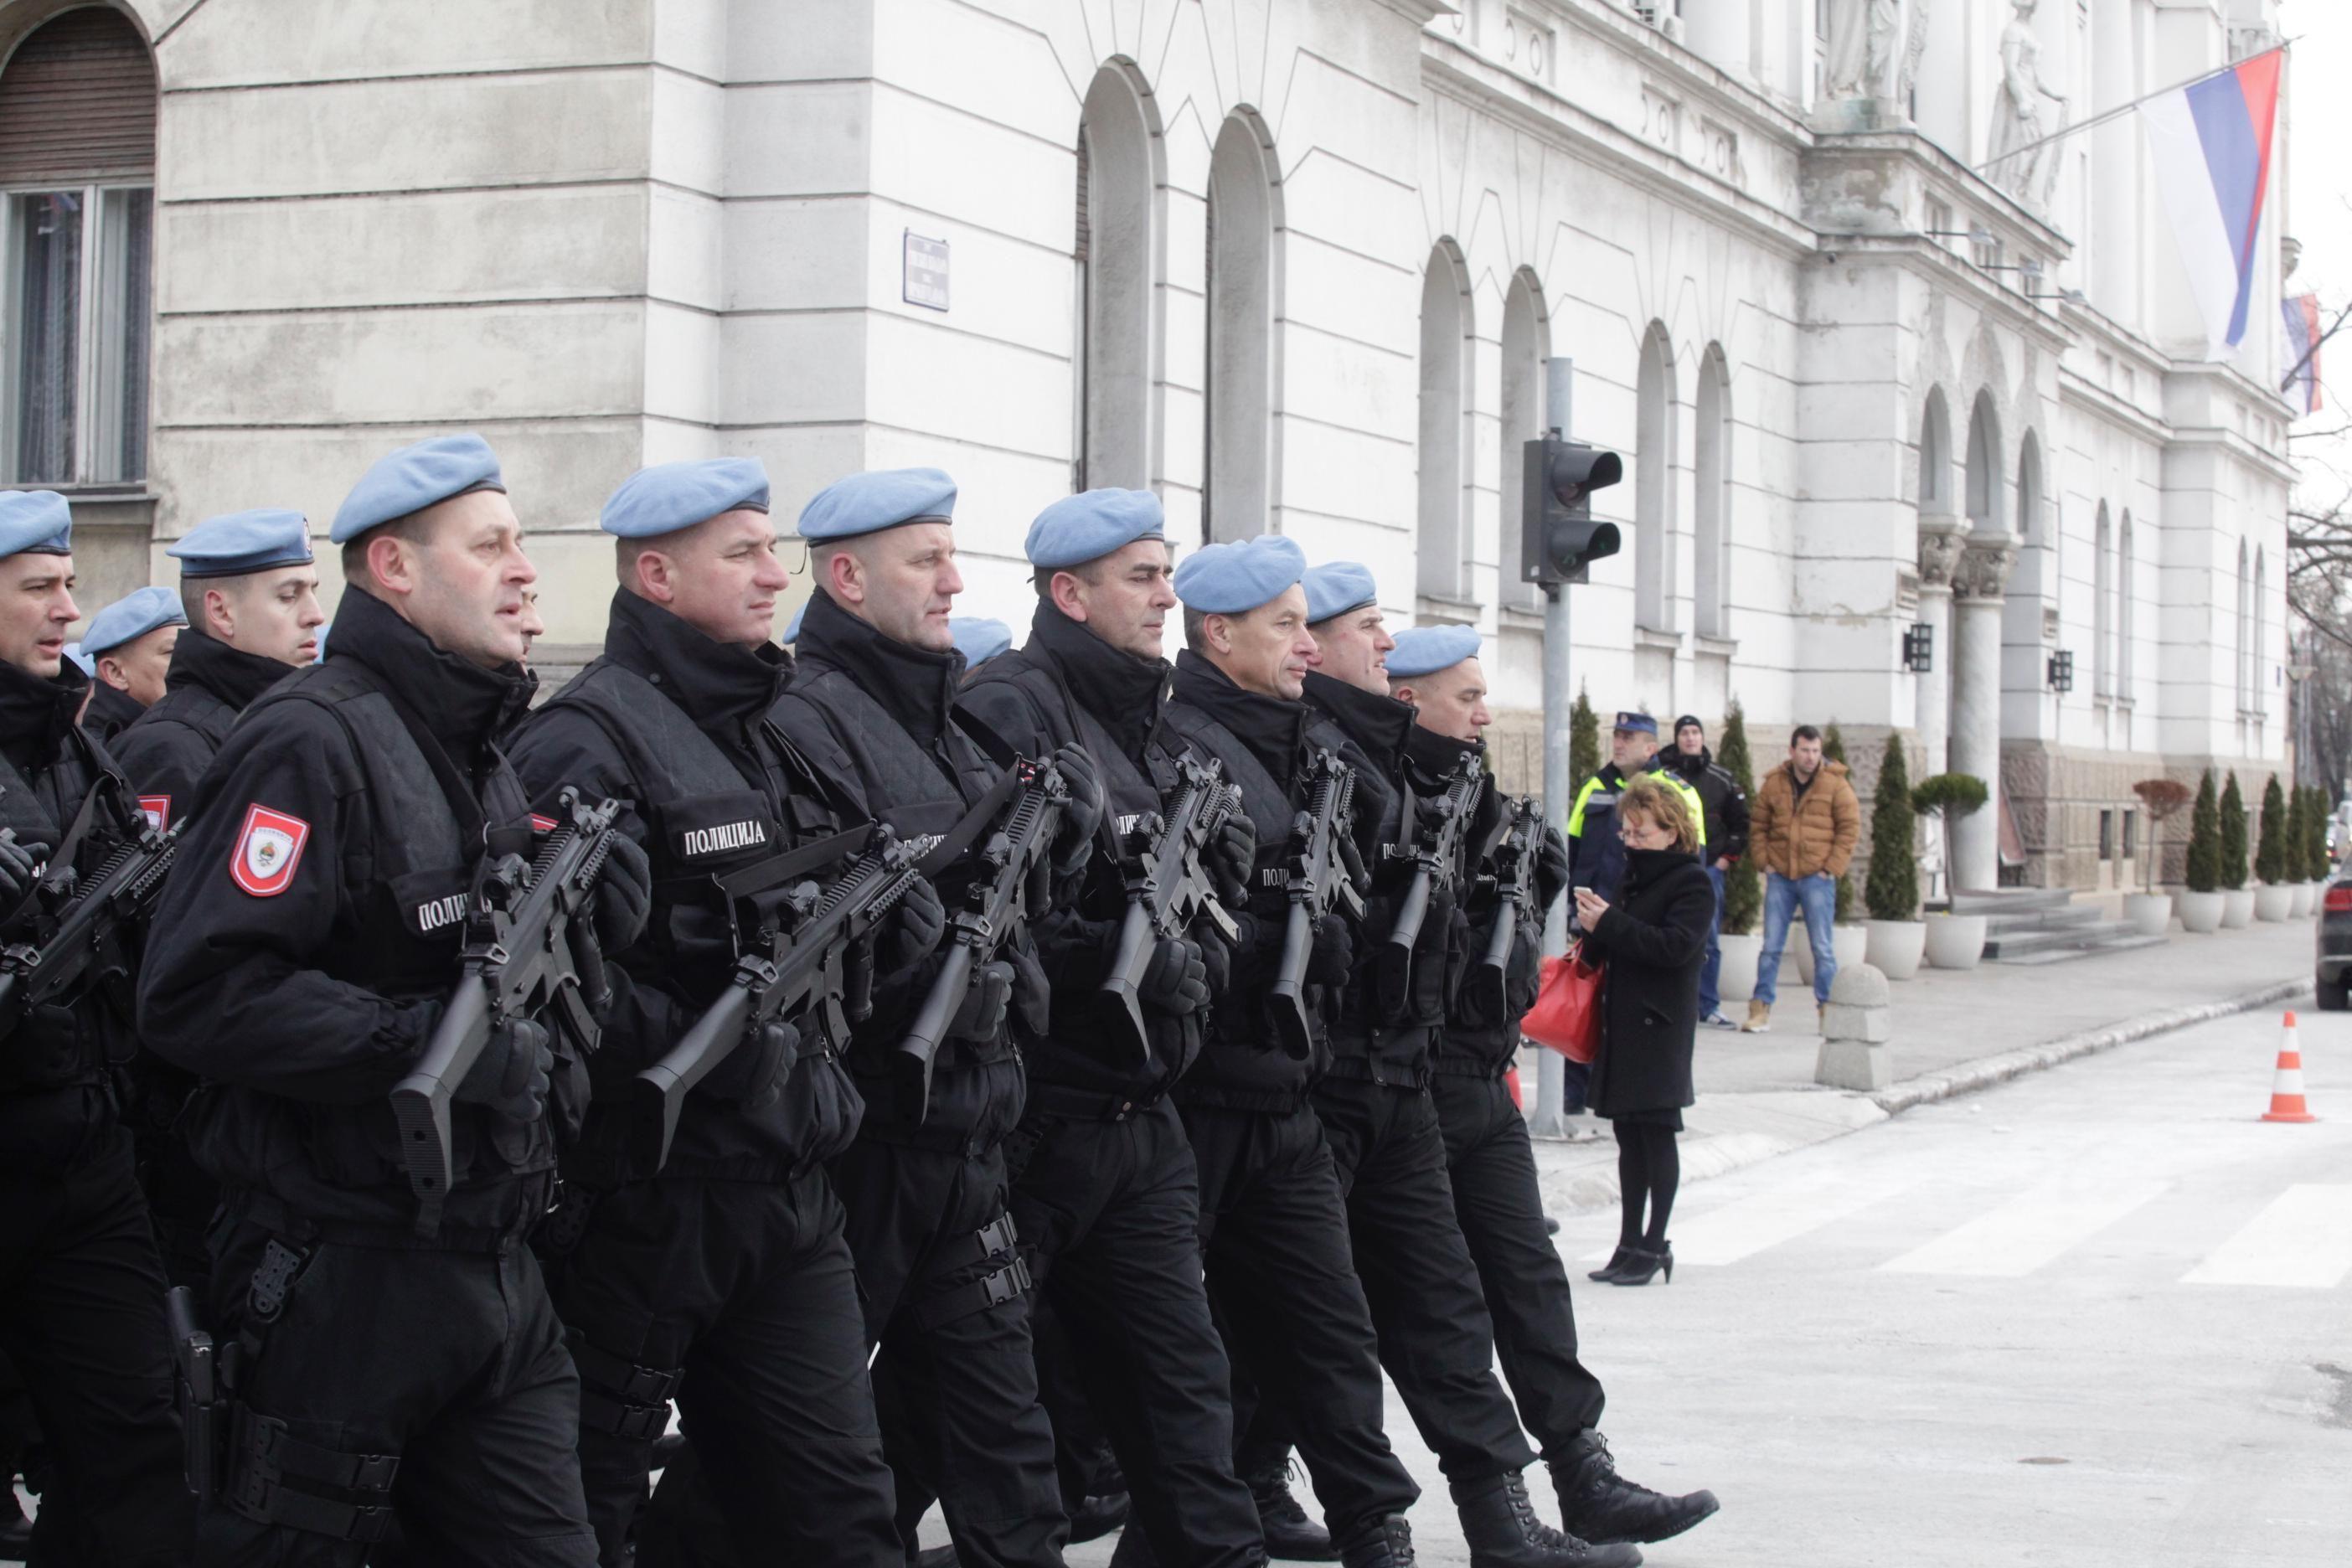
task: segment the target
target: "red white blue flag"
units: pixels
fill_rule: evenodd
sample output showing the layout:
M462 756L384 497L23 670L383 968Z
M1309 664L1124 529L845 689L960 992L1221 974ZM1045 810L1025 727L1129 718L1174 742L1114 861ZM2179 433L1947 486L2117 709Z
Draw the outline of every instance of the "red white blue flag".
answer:
M2297 415L2315 413L2321 407L2319 346L2323 331L2317 294L2307 293L2281 301L2285 330L2284 363L2288 368L2282 395Z
M2270 174L2283 50L2272 49L2204 79L2153 98L2145 105L2142 119L2156 163L2158 178L2194 297L2209 327L2209 357L2219 358L2241 344L2248 329L2264 199Z

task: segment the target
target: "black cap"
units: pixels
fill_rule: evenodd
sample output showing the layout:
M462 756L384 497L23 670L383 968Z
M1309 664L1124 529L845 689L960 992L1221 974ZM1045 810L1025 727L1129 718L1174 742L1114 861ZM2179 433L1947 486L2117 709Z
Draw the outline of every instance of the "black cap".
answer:
M1704 735L1706 727L1696 715L1685 714L1677 718L1675 724L1675 732L1686 727L1699 729Z

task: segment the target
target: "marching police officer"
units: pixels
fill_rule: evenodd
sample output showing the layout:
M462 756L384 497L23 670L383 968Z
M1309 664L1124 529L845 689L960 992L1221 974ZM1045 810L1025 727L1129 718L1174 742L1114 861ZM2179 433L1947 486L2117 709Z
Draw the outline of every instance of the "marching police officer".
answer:
M306 519L298 511L273 510L242 512L204 521L168 549L183 563L180 605L187 618L172 652L163 696L113 739L112 748L151 821L163 829L192 802L195 787L241 711L272 685L314 659L317 628L326 619L317 602L318 577ZM173 1125L195 1084L191 1077L146 1053L133 1074L140 1103L135 1123L142 1173L167 1271L174 1281L200 1289L207 1268L205 1237L218 1198L217 1186L194 1163Z
M1012 1026L1032 1039L1045 1031L1044 977L1025 950L1008 946L1006 960L982 967L939 1055L928 1110L900 1103L885 1065L928 989L930 969L876 984L873 1016L859 1029L852 1063L868 1106L858 1138L833 1166L867 1306L868 1338L881 1344L875 1376L893 1463L937 1489L963 1568L1058 1563L1066 1528L1055 1481L1051 1431L1037 1399L1024 1264L1007 1206L1003 1139L1022 1117L1025 1085ZM954 482L936 468L853 475L818 492L800 517L818 584L796 642L798 670L772 713L786 736L846 803L908 837L951 831L991 795L1000 770L952 715L964 661L953 649L949 613L963 584L954 561ZM1065 876L1081 868L1099 816L1099 788L1084 751L1066 746L1055 754L1074 797L1055 855ZM952 897L960 868L948 868L941 894ZM1005 1016L1017 988L1019 1018Z
M580 1387L526 1234L549 1205L558 1134L574 1121L585 1077L573 1043L530 1019L500 1023L451 1107L451 1182L436 1217L413 1195L387 1095L432 1036L453 983L477 862L529 851L535 837L527 796L496 744L530 695L521 667L523 591L534 579L494 453L477 435L431 438L389 455L364 474L333 519L347 580L331 654L250 706L197 789L141 988L141 1031L152 1049L207 1080L188 1112L195 1157L224 1184L224 1215L215 1232L211 1317L232 1368L236 1410L224 1496L199 1523L200 1563L358 1566L396 1518L415 1560L448 1564L595 1563L575 1452ZM593 925L609 951L634 942L646 913L645 855L617 837L596 895Z
M652 858L655 913L644 939L616 958L615 1001L591 1069L596 1090L578 1151L565 1158L566 1198L542 1243L582 1380L580 1463L604 1563L626 1564L652 1455L675 1394L741 1559L898 1566L903 1559L866 1367L865 1328L840 1205L821 1164L848 1146L863 1109L856 1087L824 1039L781 1019L745 1041L688 1097L659 1173L631 1166L622 1089L675 1044L720 994L739 958L735 906L721 880L772 864L832 826L816 783L767 719L791 665L769 637L787 574L776 556L766 471L755 458L717 458L650 467L624 482L603 509L602 526L616 539L621 587L613 599L604 653L523 726L510 748L516 770L543 813L565 790L633 803L622 824ZM928 886L919 886L909 923L937 940L943 916ZM891 967L904 970L923 954L900 942Z
M188 621L171 589L149 585L134 591L94 614L77 649L92 677L82 727L102 741L110 741L163 696L177 638Z
M1308 1087L1328 1056L1328 1041L1314 1040L1314 1059L1296 1059L1281 1043L1270 1001L1286 923L1282 857L1306 795L1310 710L1298 698L1316 646L1305 628L1304 560L1294 541L1269 536L1203 548L1179 565L1172 584L1184 607L1185 636L1161 723L1178 744L1223 762L1253 826L1256 852L1250 900L1206 1029L1201 1058L1173 1090L1198 1168L1205 1275L1232 1359L1268 1402L1285 1409L1342 1560L1355 1568L1400 1568L1412 1561L1408 1510L1419 1493L1383 1431L1383 1395L1373 1330L1349 1247L1345 1214L1332 1154L1308 1101ZM1334 914L1320 922L1307 977L1315 1004L1349 975L1352 945L1345 922Z
M1472 958L1485 954L1496 919L1514 920L1502 1013L1495 1014L1491 992L1475 983L1459 985L1432 1060L1429 1085L1442 1132L1453 1207L1494 1327L1494 1351L1517 1404L1517 1417L1536 1437L1556 1486L1567 1533L1592 1542L1656 1542L1682 1532L1717 1510L1711 1492L1668 1498L1620 1479L1597 1425L1605 1401L1601 1383L1580 1361L1569 1279L1546 1225L1526 1121L1504 1081L1520 1046L1517 1020L1535 1001L1546 911L1568 884L1568 854L1557 829L1547 826L1534 845L1528 895L1511 911L1493 897L1492 861L1485 867L1486 902L1469 901ZM1385 665L1391 695L1414 709L1413 749L1442 767L1463 754L1484 754L1483 731L1491 721L1475 628L1447 625L1397 632ZM1471 837L1475 852L1496 839L1501 797L1490 789Z
M129 1058L131 1037L121 968L113 965L82 995L33 1014L12 999L0 1039L0 1348L18 1369L56 1462L33 1536L34 1563L163 1565L179 1563L192 1515L180 1468L162 1300L164 1280L110 1084L111 1068ZM79 616L72 598L71 517L67 500L50 491L0 491L0 906L19 911L49 862L88 872L141 827L135 801L101 745L74 721L89 689L85 675L63 660L66 627Z
M1015 1138L1012 1210L1033 1279L1049 1302L1134 1498L1135 1517L1160 1561L1202 1565L1263 1562L1255 1509L1232 1469L1228 1367L1200 1279L1198 1179L1181 1119L1166 1096L1198 1055L1209 989L1201 944L1188 936L1159 942L1142 984L1150 1048L1139 1063L1105 1026L1098 994L1127 906L1118 853L1097 852L1082 895L1038 936L1054 994L1052 1029L1028 1050L1028 1110ZM996 658L966 685L962 704L1014 750L1035 756L1082 744L1101 771L1108 809L1126 824L1157 814L1173 773L1158 729L1170 671L1160 653L1165 614L1175 606L1160 501L1149 490L1096 489L1055 502L1035 519L1026 541L1039 596L1027 646ZM1249 881L1255 845L1245 820L1234 819L1213 846L1226 898L1238 902ZM1062 1502L1076 1513L1087 1490L1065 1446Z
M1521 1473L1535 1458L1493 1371L1493 1332L1447 1184L1444 1140L1425 1083L1456 960L1454 897L1442 882L1429 889L1425 914L1410 951L1409 984L1398 990L1387 939L1399 915L1403 878L1378 868L1424 847L1423 797L1440 795L1463 750L1416 728L1412 707L1389 696L1384 662L1394 642L1384 628L1373 576L1357 563L1337 563L1307 571L1303 582L1318 666L1302 678L1305 700L1318 716L1309 740L1336 747L1355 770L1357 829L1366 865L1373 868L1355 971L1339 992L1329 1068L1311 1096L1337 1163L1355 1259L1391 1376L1448 1478L1475 1564L1627 1566L1640 1556L1625 1546L1595 1547L1543 1525L1533 1514ZM1254 1433L1242 1442L1245 1466L1268 1464L1286 1447ZM1259 1421L1276 1434L1298 1413L1271 1400Z

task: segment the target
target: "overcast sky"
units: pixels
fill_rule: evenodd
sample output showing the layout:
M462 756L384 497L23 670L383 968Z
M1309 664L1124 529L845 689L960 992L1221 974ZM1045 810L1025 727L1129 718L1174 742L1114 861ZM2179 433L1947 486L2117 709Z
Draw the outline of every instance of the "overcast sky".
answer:
M2287 107L2289 148L2287 232L2303 242L2301 266L2286 286L2291 294L2316 290L2330 318L2352 300L2352 95L2345 87L2352 78L2352 5L2344 0L2289 0L2283 9L2282 29L2294 43ZM2323 408L2295 426L2297 433L2343 428L2352 416L2352 326L2322 351ZM2352 487L2352 440L2315 441L2307 437L2294 442L2296 458L2345 477L2336 493ZM2306 480L2315 489L2327 489L2326 474L2309 473Z

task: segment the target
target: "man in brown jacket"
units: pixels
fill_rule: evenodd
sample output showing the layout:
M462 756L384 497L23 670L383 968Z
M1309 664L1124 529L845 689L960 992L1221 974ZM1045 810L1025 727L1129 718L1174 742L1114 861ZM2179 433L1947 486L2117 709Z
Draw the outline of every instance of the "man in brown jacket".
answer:
M1763 943L1753 995L1743 1030L1753 1033L1767 1032L1783 948L1793 915L1801 909L1814 960L1814 988L1817 1003L1826 1003L1836 969L1832 941L1836 879L1845 872L1859 837L1859 804L1843 763L1823 763L1821 731L1809 724L1794 730L1788 760L1767 774L1757 793L1751 809L1749 847L1766 868Z

